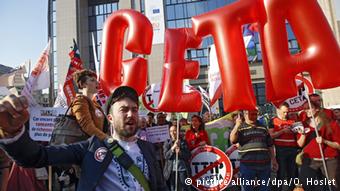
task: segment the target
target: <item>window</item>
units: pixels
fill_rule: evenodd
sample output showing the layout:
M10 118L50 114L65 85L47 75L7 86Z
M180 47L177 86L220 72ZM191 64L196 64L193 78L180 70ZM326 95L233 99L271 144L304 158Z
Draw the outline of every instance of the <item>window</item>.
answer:
M176 18L180 19L178 18L184 18L184 16L183 5L181 4L177 4L176 6L175 4L175 8Z
M192 17L196 15L196 10L195 12L196 8L195 10L195 4L193 3L188 3L187 5L187 9L188 17Z
M176 28L176 24L175 21L169 21L168 24L168 26L166 27L171 28Z
M257 105L264 105L266 102L265 88L265 84L263 83L255 83L257 84L253 84L253 89L255 94Z
M97 16L96 19L96 28L97 30L100 29L98 30L103 29L104 19L104 17L102 16Z
M105 3L107 4L100 3L96 3L94 0L88 8L89 10L88 20L89 26L89 33L90 39L89 37L90 45L89 51L90 57L90 61L89 66L94 66L94 58L92 46L92 33L93 33L96 49L97 54L97 58L100 58L101 43L103 26L106 19L111 13L117 10L118 10L118 4L117 2L113 3Z
M176 28L184 28L185 27L184 20L176 20Z
M204 13L205 12L206 2L202 2L204 1L195 3L196 13L196 15L199 15Z
M208 11L210 11L216 9L217 5L216 6L216 1L208 1Z
M117 10L118 10L118 4L116 3L112 3L112 12L111 13Z
M176 19L175 18L175 13L174 6L167 6L167 16L168 20Z
M106 13L111 13L112 11L112 5L111 4L107 4L106 7Z

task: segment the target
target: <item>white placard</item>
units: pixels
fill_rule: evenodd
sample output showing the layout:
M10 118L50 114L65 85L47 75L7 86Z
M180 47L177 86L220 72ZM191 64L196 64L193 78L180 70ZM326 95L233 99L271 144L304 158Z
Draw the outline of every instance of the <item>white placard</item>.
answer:
M146 16L150 21L153 27L153 40L152 44L163 44L164 42L164 34L165 28L164 21L164 17L163 0L145 0L145 14Z
M34 108L30 108L30 125L29 134L32 139L36 141L50 141L51 135L54 127L55 119L58 115L62 115L66 112L66 108L61 108L47 107L41 108L43 107L32 107Z
M159 126L147 127L146 129L147 135L147 139L149 142L154 143L164 142L169 139L170 139L169 129L169 125L161 125L163 126Z

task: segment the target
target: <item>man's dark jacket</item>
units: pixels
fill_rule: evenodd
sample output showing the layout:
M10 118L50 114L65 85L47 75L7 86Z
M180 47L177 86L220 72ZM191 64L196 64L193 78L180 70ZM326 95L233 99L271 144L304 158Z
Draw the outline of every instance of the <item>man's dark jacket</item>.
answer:
M94 191L113 158L113 156L109 149L111 145L105 141L101 141L95 137L92 137L85 141L69 145L51 146L42 146L30 139L28 134L26 131L16 142L9 144L1 144L1 147L5 149L8 154L18 163L16 164L26 167L42 167L50 165L72 164L81 165L81 175L77 190L82 191ZM168 190L165 183L161 170L155 158L155 153L154 146L150 143L138 139L137 143L149 167L149 180L151 191L161 190L163 191ZM98 149L100 150L107 149L106 154L102 161L97 159L99 158L94 155Z

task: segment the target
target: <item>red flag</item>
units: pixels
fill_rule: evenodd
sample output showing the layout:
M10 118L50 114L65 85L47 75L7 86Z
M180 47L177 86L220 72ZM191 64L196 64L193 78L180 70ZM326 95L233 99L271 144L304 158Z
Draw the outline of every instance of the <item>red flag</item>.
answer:
M71 59L69 68L64 85L63 89L67 100L67 104L69 105L73 99L74 99L76 94L73 82L73 73L79 70L83 69L83 64L80 58L80 56L77 44L76 43L74 39L73 41L74 45L72 50L69 54L70 58Z

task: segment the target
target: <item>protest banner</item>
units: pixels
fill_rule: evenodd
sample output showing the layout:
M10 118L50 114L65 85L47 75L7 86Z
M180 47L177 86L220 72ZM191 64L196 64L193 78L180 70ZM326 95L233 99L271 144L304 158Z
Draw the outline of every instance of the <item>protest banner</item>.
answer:
M155 126L146 128L147 136L147 140L152 143L158 143L163 142L169 139L170 139L169 130L169 126L167 125L163 125L161 126Z
M213 121L209 122L205 124L205 129L207 132L212 145L222 150L226 150L230 145L229 140L229 136L230 132L234 125L235 124L231 121L231 117L232 113L227 115Z
M29 134L32 139L36 141L50 141L51 135L54 127L55 119L58 115L62 115L66 112L66 108L47 107L41 108L43 107L32 107L30 110L30 125Z
M203 147L198 147L192 151L191 168L192 175L191 180L192 185L199 190L204 191L222 190L226 188L229 184L232 178L233 172L233 168L231 163L228 157L224 152L219 149L215 147L209 146L205 146Z

